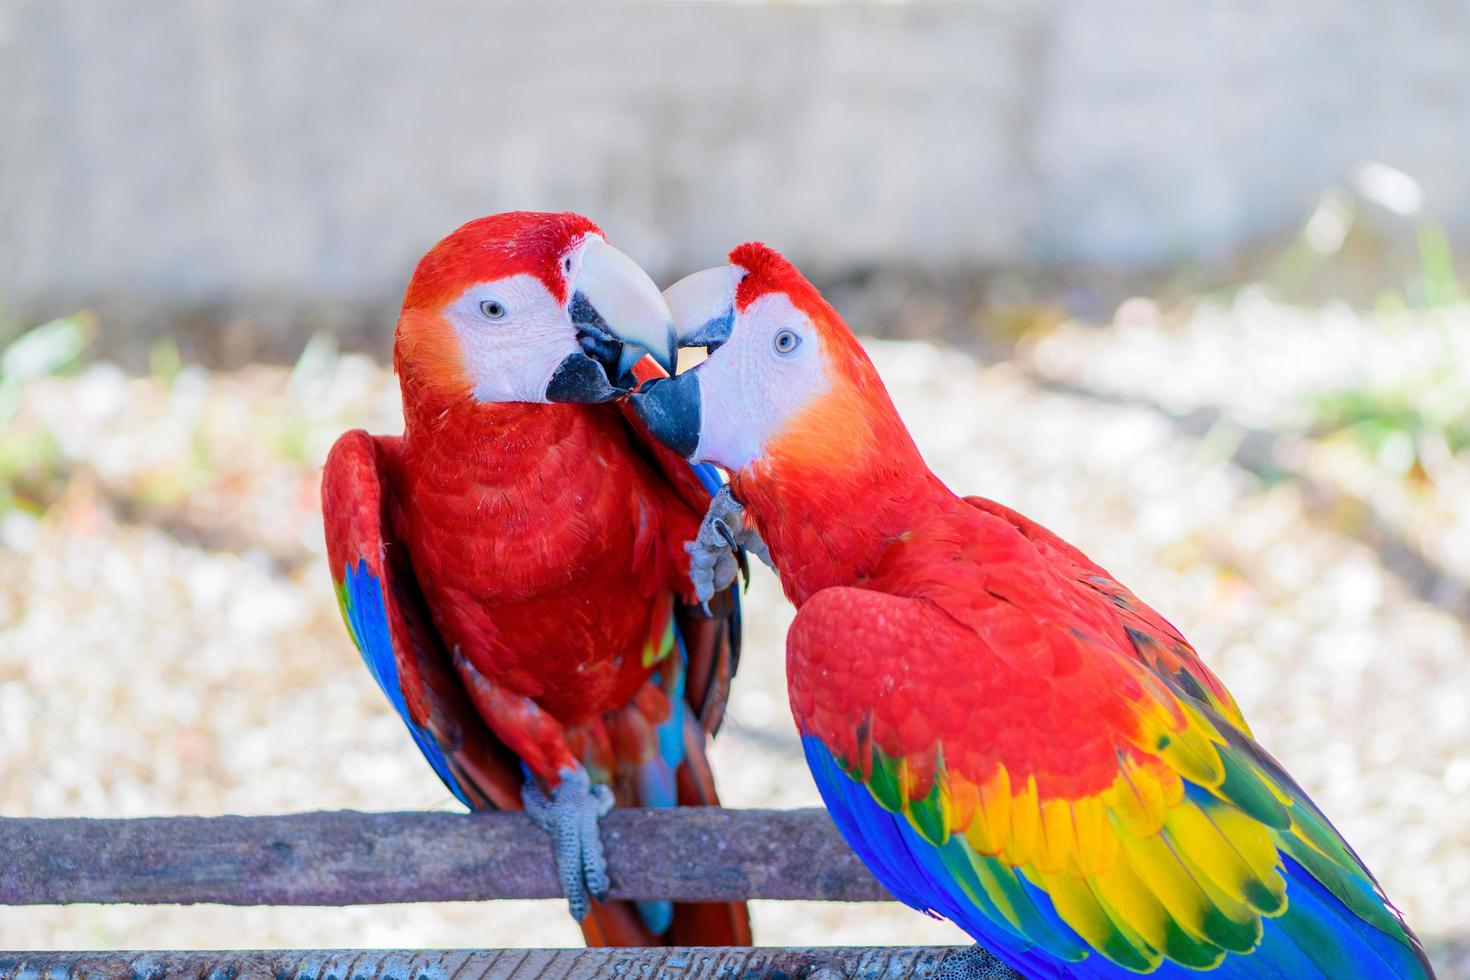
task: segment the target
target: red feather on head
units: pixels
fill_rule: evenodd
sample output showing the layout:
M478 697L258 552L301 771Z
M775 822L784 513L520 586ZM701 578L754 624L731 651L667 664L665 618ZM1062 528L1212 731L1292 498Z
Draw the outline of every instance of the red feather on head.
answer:
M536 275L559 302L566 303L567 279L560 264L565 253L588 234L603 236L601 229L589 219L573 212L547 213L522 211L498 214L469 221L441 240L420 260L407 289L395 334L394 367L404 384L431 413L438 413L440 401L467 402L472 385L463 365L461 344L440 315L442 308L474 283L523 274Z
M736 288L735 302L737 310L742 312L753 302L765 295L779 293L786 295L794 307L809 317L828 351L836 356L827 358L828 369L846 377L863 390L881 386L866 354L841 317L807 278L779 252L761 242L753 241L739 245L728 254L728 262L747 271Z
M743 312L763 296L782 293L796 310L808 317L822 341L823 364L831 386L788 422L766 446L760 462L731 476L737 495L758 513L782 483L807 487L811 521L801 525L797 535L814 534L836 540L858 533L836 516L846 510L854 496L883 493L883 483L893 475L920 471L923 462L864 349L839 314L797 268L782 255L762 242L747 242L729 252L729 263L746 270L736 289L736 308ZM761 527L768 544L782 536L778 529ZM788 590L795 587L794 580L782 579Z
M742 312L760 296L778 292L787 294L795 305L809 313L827 305L818 292L793 265L778 252L761 242L753 241L736 246L728 255L729 262L746 270L746 275L741 279L736 292L736 307Z
M574 213L509 212L476 219L465 224L437 243L418 263L402 304L405 310L430 310L439 308L472 283L519 274L536 275L559 301L566 301L566 280L558 266L564 251L587 234L604 235L600 228L587 217Z

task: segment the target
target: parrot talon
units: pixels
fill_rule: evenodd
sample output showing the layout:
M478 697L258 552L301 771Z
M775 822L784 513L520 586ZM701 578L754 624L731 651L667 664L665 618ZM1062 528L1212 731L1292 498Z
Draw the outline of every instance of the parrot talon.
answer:
M713 527L728 545L732 552L738 550L739 546L727 524L719 518L715 518L712 522Z
M743 520L744 509L725 484L713 497L695 540L684 545L691 557L690 574L697 599L709 615L709 599L732 585L739 574L748 587L750 573L746 553L754 553L769 566L770 562L764 543L757 532Z
M585 770L580 768L562 770L559 784L548 796L533 777L522 786L522 798L527 816L551 836L557 872L573 918L580 922L587 916L591 899L604 901L611 887L597 822L613 808L614 800L610 788L601 785L593 786Z
M978 943L970 947L948 955L935 974L941 980L1024 980L1021 976Z
M745 549L736 549L733 553L743 581L742 590L748 591L750 580L750 567Z

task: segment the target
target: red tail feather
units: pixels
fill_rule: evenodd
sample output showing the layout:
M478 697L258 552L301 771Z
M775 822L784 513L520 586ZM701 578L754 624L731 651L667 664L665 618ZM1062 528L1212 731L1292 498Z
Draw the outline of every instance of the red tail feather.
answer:
M594 903L582 927L587 946L747 946L753 944L747 904L743 902L715 903L681 903L674 906L672 925L664 936L653 936L630 902ZM708 739L691 715L685 729L685 759L676 772L679 806L718 806L719 802L705 751Z

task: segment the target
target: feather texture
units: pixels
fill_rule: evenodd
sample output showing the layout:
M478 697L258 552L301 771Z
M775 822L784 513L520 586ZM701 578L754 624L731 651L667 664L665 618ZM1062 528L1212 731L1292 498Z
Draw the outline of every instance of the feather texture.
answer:
M404 395L405 431L400 439L350 431L333 447L323 475L322 496L330 566L345 621L367 667L432 767L457 798L472 808L520 808L524 778L553 789L566 771L585 770L594 783L609 786L620 806L718 805L706 754L708 737L718 727L739 650L739 603L732 587L703 610L694 600L683 543L693 539L718 479L708 468L695 468L658 445L621 405L476 402L464 376L461 342L439 307L478 282L513 276L535 276L557 302L569 302L567 249L600 231L581 216L515 213L472 221L441 242L421 262L408 289L395 340L395 359ZM668 942L707 945L750 942L748 916L742 903L688 909L657 903L595 905L583 929L589 942L620 945ZM650 360L634 369L644 378L661 372Z
M731 476L733 489L761 534L798 612L788 636L787 671L791 704L811 769L839 830L898 899L952 920L1027 977L1193 976L1374 978L1431 976L1418 942L1362 862L1285 770L1256 743L1236 703L1177 630L1073 546L991 500L956 497L926 466L867 357L840 317L790 263L765 246L750 243L730 253L743 272L736 312L780 292L816 335L826 388L783 422L757 457ZM697 370L735 370L727 350L743 349L736 338Z
M518 808L525 753L514 752L495 732L518 722L508 716L490 717L454 670L441 629L427 626L434 619L414 571L414 551L401 541L391 520L394 464L402 465L402 445L358 432L342 437L329 459L322 485L334 582L346 624L371 673L434 770L459 800L472 807ZM706 734L697 727L701 716L718 720L735 662L737 604L732 594L723 604L723 618L711 619L668 586L636 589L632 598L604 588L597 597L599 603L637 602L645 610L625 656L617 658L616 637L606 637L594 651L600 659L621 659L638 678L635 684L613 684L583 693L603 699L566 704L565 750L627 805L664 806L718 804L704 755ZM633 920L609 906L597 906L587 928L589 941L625 944L655 940L710 943L749 941L744 909L679 916L671 903L641 903ZM596 623L597 607L570 618L548 603L544 616L581 629L583 614ZM675 559L641 559L673 580ZM690 662L700 664L701 690L689 689ZM697 474L691 472L694 487L707 494ZM676 920L692 923L681 931Z
M1226 974L1283 944L1278 935L1306 943L1295 951L1317 965L1328 955L1305 938L1316 932L1337 942L1332 977L1426 976L1417 944L1368 871L1312 803L1230 715L1238 710L1177 634L1138 624L1156 617L1092 568L1082 577L1060 575L1031 542L994 549L1009 560L945 563L946 576L973 577L985 587L935 601L933 584L916 596L914 563L931 564L922 525L874 571L865 589L828 588L803 604L788 640L793 708L829 806L852 811L843 830L862 852L892 844L895 821L906 852L924 859L923 885L907 862L893 866L893 879L928 909L952 918L1020 966L1024 953L1072 965L1070 975L1168 974L1174 966ZM983 502L949 514L944 526L971 541L1017 533L1015 526L989 527L998 511ZM929 888L937 881L947 897L938 906Z

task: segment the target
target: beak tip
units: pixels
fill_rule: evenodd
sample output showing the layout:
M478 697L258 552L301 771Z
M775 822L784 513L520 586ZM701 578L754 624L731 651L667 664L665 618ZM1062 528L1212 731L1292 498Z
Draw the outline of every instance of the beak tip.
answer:
M695 456L700 438L700 424L701 420L699 391L693 373L677 377L654 379L644 384L628 399L635 413L654 437L679 455L688 458Z

